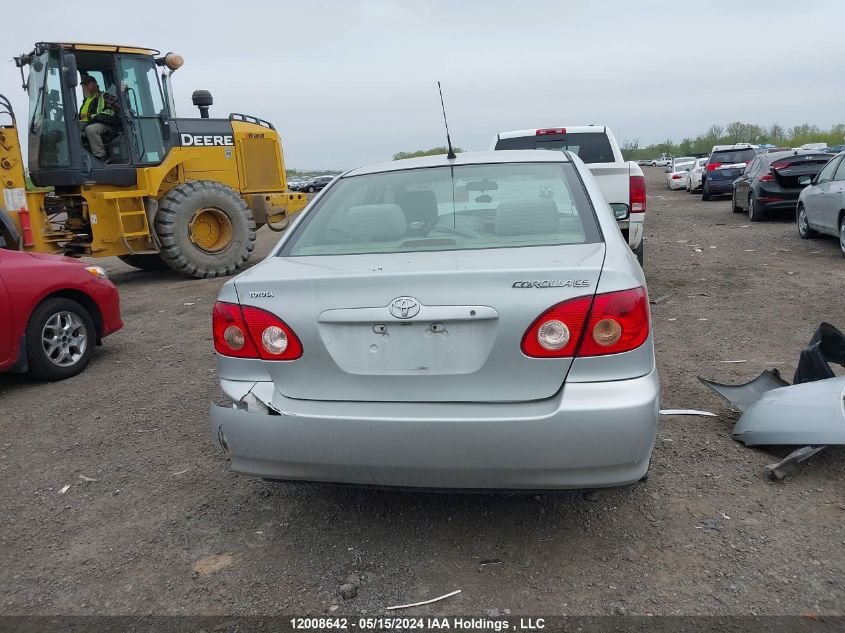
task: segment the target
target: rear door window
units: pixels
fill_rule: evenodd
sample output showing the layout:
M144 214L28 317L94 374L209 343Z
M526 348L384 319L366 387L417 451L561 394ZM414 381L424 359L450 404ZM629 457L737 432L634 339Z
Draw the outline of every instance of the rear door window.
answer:
M496 142L495 150L504 150L541 149L555 151L567 150L576 154L586 163L602 163L615 162L612 149L607 135L602 132L593 132L575 133L551 134L539 136L525 136L509 138L501 138Z
M845 161L841 160L833 178L833 180L840 181L845 181Z

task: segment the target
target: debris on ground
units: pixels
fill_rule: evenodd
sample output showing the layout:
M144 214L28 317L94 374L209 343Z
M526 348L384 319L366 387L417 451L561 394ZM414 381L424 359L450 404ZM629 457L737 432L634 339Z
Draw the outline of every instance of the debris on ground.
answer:
M71 485L64 485L58 492L58 494L64 494L69 490L70 486Z
M96 482L99 481L95 478L88 477L80 474L78 477L81 480L85 482Z
M808 459L829 445L845 445L845 425L843 421L843 395L845 391L845 376L837 377L829 363L837 363L845 368L845 335L830 324L822 322L819 326L805 349L801 351L792 386L782 378L776 369L765 371L751 381L738 385L729 385L706 380L700 377L701 382L724 398L742 413L732 432L733 438L747 446L790 445L799 447L777 463L766 466L766 471L775 479L782 480L794 471L798 464Z
M214 554L204 556L195 562L192 567L194 573L201 577L205 577L229 567L233 561L233 553L229 552L230 553Z
M716 413L705 411L690 409L661 409L660 412L661 415L687 415L700 416L717 417Z
M651 304L657 305L667 300L672 297L671 296L670 294L664 294L650 301Z
M434 603L456 595L461 593L460 588L447 594L429 600L406 604L402 605L390 606L386 607L387 610L393 610L402 609L426 605Z
M344 600L349 600L356 597L357 593L357 588L354 584L350 583L345 583L340 586L338 591L341 596Z
M479 562L479 569L488 566L500 565L503 564L503 560L496 558L492 559L484 559Z

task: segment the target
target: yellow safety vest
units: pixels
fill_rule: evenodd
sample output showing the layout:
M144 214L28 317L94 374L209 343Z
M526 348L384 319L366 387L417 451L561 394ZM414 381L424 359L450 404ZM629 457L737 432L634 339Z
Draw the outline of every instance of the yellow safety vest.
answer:
M110 115L115 113L110 108L106 107L103 93L99 93L96 97L92 96L86 97L80 110L80 121L85 122L89 121L89 114L91 105L95 99L97 100L94 115L98 115L103 114Z

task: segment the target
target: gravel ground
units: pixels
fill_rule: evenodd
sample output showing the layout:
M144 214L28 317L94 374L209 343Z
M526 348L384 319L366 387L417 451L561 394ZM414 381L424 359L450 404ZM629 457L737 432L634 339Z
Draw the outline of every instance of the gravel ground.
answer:
M651 170L645 265L652 299L669 296L652 307L664 407L700 408L718 413L718 417L663 417L648 482L598 493L499 496L408 493L306 485L278 485L232 475L211 443L207 429L208 401L221 398L216 386L210 330L210 310L222 280L189 281L168 274L136 272L114 259L104 262L121 291L125 329L106 340L85 374L58 384L40 384L11 374L0 376L0 505L0 610L7 614L381 614L385 605L428 599L461 588L458 596L404 614L671 614L842 614L845 597L845 448L829 448L800 467L794 478L779 484L764 477L764 466L787 453L744 448L729 437L736 415L696 380L696 376L742 382L773 366L790 378L800 352L821 320L845 327L845 263L834 240L801 241L789 217L751 225L745 216L732 214L727 200L712 202L664 188L662 170ZM277 236L263 229L256 254L267 254Z

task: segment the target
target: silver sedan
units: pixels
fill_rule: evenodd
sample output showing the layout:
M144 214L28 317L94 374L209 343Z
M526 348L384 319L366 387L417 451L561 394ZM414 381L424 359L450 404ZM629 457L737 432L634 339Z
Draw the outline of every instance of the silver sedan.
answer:
M587 167L571 152L498 151L412 159L352 170L332 182L298 217L266 260L224 284L213 312L213 332L221 387L233 405L211 407L211 433L236 472L265 478L437 489L557 489L622 485L639 481L647 472L657 429L659 392L644 275Z
M845 257L845 152L832 158L812 180L807 175L798 182L806 186L800 193L796 212L798 229L801 237L807 239L815 237L820 233L838 237L841 251Z

